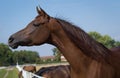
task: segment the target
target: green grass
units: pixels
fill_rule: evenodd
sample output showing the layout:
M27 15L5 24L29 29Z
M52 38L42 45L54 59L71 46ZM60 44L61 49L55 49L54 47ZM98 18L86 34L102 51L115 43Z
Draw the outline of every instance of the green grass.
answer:
M6 78L18 78L18 71L15 67L13 70L9 70L8 74Z
M3 78L4 76L7 72L7 70L5 69L0 69L0 78Z
M13 68L13 70L4 69L0 69L0 78L4 78L4 77L8 71L8 76L7 74L6 78L18 78L18 72L17 68Z

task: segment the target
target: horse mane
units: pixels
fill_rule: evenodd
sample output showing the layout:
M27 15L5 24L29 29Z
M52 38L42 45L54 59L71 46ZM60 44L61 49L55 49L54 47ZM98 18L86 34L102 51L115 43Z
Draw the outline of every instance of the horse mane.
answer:
M100 62L101 61L102 63L102 61L106 62L107 61L108 63L108 57L110 54L110 50L108 49L102 44L98 42L91 37L84 31L80 28L76 26L71 23L61 19L57 18L54 18L58 21L59 25L60 23L62 27L65 32L71 40L74 44L75 43L76 46L82 50L84 54L85 54L93 59L94 59Z

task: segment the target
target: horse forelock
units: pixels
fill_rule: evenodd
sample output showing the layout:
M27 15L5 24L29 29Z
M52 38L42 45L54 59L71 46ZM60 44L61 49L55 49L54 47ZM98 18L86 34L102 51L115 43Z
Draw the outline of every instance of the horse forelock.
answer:
M80 28L76 26L71 23L61 19L57 18L56 19L61 25L63 29L68 36L71 40L72 41L74 42L77 47L81 49L82 52L83 50L83 53L92 58L98 61L108 61L108 58L107 58L110 54L110 50L108 49L103 45L95 40L91 37L84 31Z

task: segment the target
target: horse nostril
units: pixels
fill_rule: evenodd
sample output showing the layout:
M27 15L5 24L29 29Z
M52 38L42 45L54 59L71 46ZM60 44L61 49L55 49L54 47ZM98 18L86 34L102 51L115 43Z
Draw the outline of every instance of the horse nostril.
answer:
M13 42L14 38L11 36L9 39L9 43Z

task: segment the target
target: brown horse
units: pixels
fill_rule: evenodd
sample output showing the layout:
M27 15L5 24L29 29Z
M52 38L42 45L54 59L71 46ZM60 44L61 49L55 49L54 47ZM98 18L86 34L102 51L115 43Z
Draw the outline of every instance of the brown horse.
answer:
M36 66L25 66L24 65L23 70L25 70L29 72L35 73L36 71ZM22 77L22 71L20 71L18 75L19 77L20 78Z
M68 65L60 65L56 66L44 67L38 70L35 74L36 74L43 77L48 78L70 78L70 66Z
M36 71L36 66L24 66L23 69L29 72L35 73Z
M120 52L120 46L116 46L118 47L111 48L110 50L118 53Z
M101 44L92 38L84 31L80 28L64 20L57 18L52 17L47 14L44 10L37 7L38 16L31 22L29 23L27 27L12 35L9 39L9 46L10 46L15 49L16 48L19 46L26 46L41 45L45 43L51 44L56 46L62 53L68 61L71 67L70 72L71 70L71 78L120 78L120 51L111 51Z

